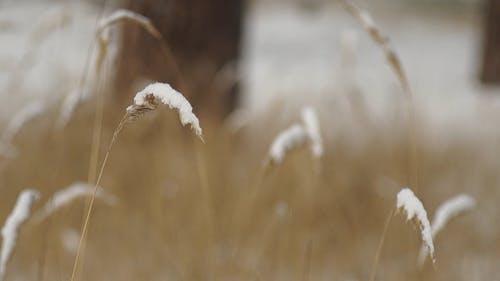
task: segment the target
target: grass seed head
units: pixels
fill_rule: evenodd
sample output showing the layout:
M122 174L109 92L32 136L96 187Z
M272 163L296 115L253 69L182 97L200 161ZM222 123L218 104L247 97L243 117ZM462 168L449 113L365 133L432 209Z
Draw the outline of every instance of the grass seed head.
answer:
M298 124L294 124L280 133L277 136L272 143L269 151L269 155L271 162L276 163L281 163L285 157L288 151L302 146L306 144L308 140L308 136L306 131L302 126Z
M134 103L127 108L128 119L134 121L141 118L146 113L155 110L160 104L167 105L169 108L177 110L182 125L184 126L189 124L194 133L203 141L203 136L199 121L195 114L192 111L192 107L188 100L179 92L172 88L169 84L156 82L149 85L141 91L137 93L134 99Z
M21 225L29 218L32 204L38 200L40 196L39 192L34 190L29 189L21 192L13 209L2 228L1 232L2 238L2 246L0 254L0 280L4 279L7 263L11 256L14 250Z
M424 244L428 250L430 256L433 262L435 262L434 253L434 245L433 241L431 227L427 215L427 213L422 203L409 188L403 188L397 195L397 206L398 210L403 210L407 216L407 220L412 220L419 228L421 232L421 238Z

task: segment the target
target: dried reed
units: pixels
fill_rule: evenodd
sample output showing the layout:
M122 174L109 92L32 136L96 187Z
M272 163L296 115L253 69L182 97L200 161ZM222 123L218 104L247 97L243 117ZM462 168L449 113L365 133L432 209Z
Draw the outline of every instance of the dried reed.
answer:
M159 104L163 104L173 108L177 109L180 119L182 125L190 124L196 135L203 141L202 130L199 124L198 118L192 113L192 107L182 94L178 92L165 83L155 83L148 86L144 89L136 94L134 98L134 103L128 107L124 116L119 123L114 131L112 138L109 144L104 157L90 198L82 227L82 233L80 239L78 248L73 267L71 281L75 280L76 274L83 249L83 246L86 240L90 218L101 180L112 148L117 139L119 134L123 129L127 122L135 121L139 119L145 114L157 108Z

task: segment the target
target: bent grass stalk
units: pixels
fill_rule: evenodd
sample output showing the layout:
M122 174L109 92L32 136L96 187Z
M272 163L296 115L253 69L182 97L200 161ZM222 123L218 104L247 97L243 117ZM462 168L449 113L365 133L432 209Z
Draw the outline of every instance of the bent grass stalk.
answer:
M68 205L74 201L81 198L85 198L90 195L92 191L94 186L90 184L82 182L76 182L61 190L55 192L52 196L39 212L34 215L32 220L36 223L40 223L51 216L55 213L60 209ZM98 190L96 197L104 203L108 205L113 205L117 204L118 200L115 196L107 193L102 190Z
M112 148L117 139L118 136L124 127L127 121L127 117L128 113L126 113L119 123L114 132L111 140L106 151L101 167L98 174L97 179L91 194L90 199L88 204L82 229L82 233L80 238L74 263L71 277L70 281L74 281L75 279L83 249L84 249L83 245L85 244L88 232L88 226L94 203L103 174L105 168Z
M428 253L433 263L435 263L434 246L431 227L430 223L428 219L427 213L422 203L418 197L408 188L403 188L397 195L397 210L403 210L406 214L406 221L410 220L417 225L420 230L421 234L421 238L428 251Z
M427 213L422 203L409 188L403 188L397 195L396 209L392 209L385 223L383 231L374 258L371 275L370 276L370 281L375 281L377 269L386 235L391 221L397 210L403 210L406 214L406 219L411 220L418 226L421 231L421 237L429 255L435 264L434 246L430 223L427 217Z
M408 137L410 144L408 151L408 181L410 185L415 187L418 192L419 185L418 181L419 175L417 132L417 123L413 99L413 95L406 73L398 56L394 49L390 46L388 37L384 35L376 25L371 16L368 12L357 7L348 0L339 0L350 14L358 20L365 31L369 34L371 38L382 50L390 67L398 79L405 93L408 103L408 122L409 126L408 133ZM374 258L374 264L370 281L374 281L378 262L380 258L382 248L386 234L387 229L394 212L392 212L386 223L377 251Z
M358 20L363 28L370 36L370 37L383 52L390 67L400 83L407 98L408 103L408 122L409 126L408 135L410 146L408 152L408 184L414 187L417 192L418 190L419 167L417 136L417 123L413 100L414 96L410 86L410 84L398 54L390 44L389 39L386 35L382 33L375 23L369 12L356 6L348 0L339 0L340 2L350 14Z
M174 73L176 79L179 83L181 92L185 93L187 84L183 79L180 68L176 61L174 56L169 46L161 33L151 21L150 19L144 16L125 9L121 9L116 11L106 18L102 20L98 30L100 39L106 46L109 42L106 37L108 37L107 30L113 25L122 22L129 22L137 25L141 27L157 41L160 47L163 56L167 64Z
M96 64L97 73L99 73L107 51L107 47L109 43L109 35L106 31L110 26L122 21L129 21L143 27L149 34L159 42L162 54L173 71L182 88L187 89L184 85L186 85L182 77L180 69L168 45L159 31L147 18L129 11L119 10L103 21L99 24L97 29L97 40L99 48L99 52ZM96 177L97 166L101 135L104 104L104 98L100 97L96 107L93 135L93 139L91 147L91 153L88 178L89 182L93 182ZM89 207L86 214L82 228L82 238L79 244L72 272L71 281L75 280L80 257L84 248L81 244L85 242L88 222L94 201L96 190L94 190L88 204ZM123 117L113 135L113 138L109 146L102 164L102 169L105 166L113 143L116 141L116 137L123 128L128 118L134 118L128 111L127 114ZM80 89L85 83L87 75L87 70L90 66L88 58L85 65L84 75L80 81ZM76 104L81 102L82 98L75 99ZM100 182L101 171L96 182ZM73 111L77 104L72 105ZM104 7L101 11L104 11Z
M395 213L395 209L391 209L390 213L385 222L381 237L380 238L375 255L374 255L371 273L370 276L370 281L375 281L377 271L380 258L387 233L390 224Z
M285 159L287 154L292 150L304 147L305 145L309 145L312 154L314 158L319 160L323 153L323 147L319 125L319 121L316 113L312 107L305 106L302 112L302 124L294 124L283 130L276 136L271 144L264 163L261 167L255 182L251 187L249 194L245 193L246 196L240 196L237 206L242 210L232 218L238 229L243 229L242 224L254 208L261 190L261 186L271 171L276 165L280 165ZM309 194L308 199L308 203L313 201L314 195Z
M103 122L104 114L104 84L101 77L106 75L107 69L105 64L104 70L104 74L101 76L102 66L104 63L105 58L103 55L97 62L96 68L97 80L97 96L95 109L94 114L94 120L92 132L92 141L90 150L89 165L87 180L88 183L92 183L96 181L98 165L99 152L101 148L101 143ZM91 201L95 197L97 192L99 183L95 183L97 184L92 193ZM99 45L101 48L101 42L99 39ZM83 251L80 255L84 255Z
M447 224L452 220L463 214L468 212L475 207L476 203L474 199L469 196L464 194L460 194L447 200L440 205L437 209L431 224L431 230L432 238L435 239L438 233L440 233ZM420 249L418 261L420 267L424 266L428 252L427 248L423 244Z
M96 40L98 48L98 52L95 64L96 71L98 79L104 61L107 55L110 42L110 29L112 26L122 22L128 22L140 26L158 42L161 52L168 66L174 73L175 79L179 81L181 91L185 93L187 88L179 67L171 50L168 44L159 31L152 23L149 19L139 14L126 10L122 9L116 11L106 18L97 23ZM87 77L87 70L90 66L90 60L87 58L84 70L84 74L79 85L79 89L74 96L69 95L64 102L60 113L59 127L63 127L69 120L73 112L82 101L90 95L84 93L83 87ZM89 48L89 54L91 49Z
M89 161L88 182L95 182L97 171L98 156L100 148L100 143L102 131L102 124L104 108L104 96L102 92L102 82L100 73L106 57L109 44L109 28L113 25L121 21L128 20L145 28L146 31L156 38L161 35L148 19L142 16L126 10L119 10L97 23L98 27L96 32L97 36L98 49L98 53L95 65L98 83L98 95L96 107L94 115L94 121L92 137L91 151ZM82 95L77 98L73 100L75 104L70 104L71 107L69 116L82 100ZM74 267L71 280L75 280L75 271L78 269ZM85 80L84 77L81 81L82 87ZM90 66L87 59L86 68ZM91 203L93 200L95 194L93 194L91 198ZM87 71L83 72L85 76ZM66 121L70 119L67 116ZM78 249L81 250L80 244ZM79 250L79 254L83 254ZM74 266L77 267L77 262Z
M199 124L199 120L192 112L192 108L189 102L185 99L183 95L175 90L165 83L154 83L137 93L134 99L134 104L128 107L125 114L120 121L113 133L112 139L109 144L104 157L88 204L87 210L82 228L82 232L79 243L74 263L71 277L71 281L75 280L76 275L88 232L88 227L95 200L105 167L106 167L111 150L117 139L119 134L128 122L139 120L145 114L156 109L161 104L167 105L171 108L177 109L179 116L182 125L190 124L192 129L197 136L203 141L202 130Z
M40 194L37 190L28 189L22 191L19 195L12 211L6 220L1 230L2 244L0 254L0 280L4 280L6 270L6 266L14 250L20 229L21 226L30 216L32 205L34 203L40 198Z

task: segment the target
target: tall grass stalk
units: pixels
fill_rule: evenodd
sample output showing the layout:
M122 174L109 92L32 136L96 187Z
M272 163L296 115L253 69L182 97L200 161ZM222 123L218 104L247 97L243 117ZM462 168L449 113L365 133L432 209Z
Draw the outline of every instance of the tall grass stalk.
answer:
M188 92L187 84L183 77L179 66L167 42L157 27L153 24L149 18L128 10L122 9L116 11L102 21L99 28L99 32L101 40L103 43L107 44L105 37L108 29L112 26L121 22L129 22L141 27L156 40L159 45L161 52L166 64L173 73L175 77L174 78L179 84L180 91L184 93Z
M112 138L109 144L104 157L98 174L97 179L90 197L82 228L82 232L77 251L70 280L74 281L78 270L80 260L88 232L88 227L95 200L101 181L104 170L108 161L109 156L112 148L117 139L119 134L122 130L128 120L128 114L127 112L123 118L122 118L114 131Z
M215 224L214 219L214 215L213 200L209 181L208 176L207 169L204 152L200 144L195 140L193 140L194 147L196 159L197 170L199 178L201 190L201 194L203 205L200 209L204 218L206 232L204 237L206 244L207 249L210 249L211 245L215 245L215 237L214 228ZM208 262L206 270L208 278L210 280L213 276L213 260L209 257L207 261Z
M447 200L440 205L437 209L435 213L431 224L431 228L432 238L435 239L438 233L440 233L449 222L459 216L468 212L475 207L476 203L474 199L469 196L464 194L460 194ZM428 255L428 251L424 244L420 247L418 262L421 268L424 264Z
M368 33L370 37L383 52L390 67L400 83L407 99L408 137L409 141L408 158L408 185L413 187L417 192L419 187L418 180L419 176L418 137L417 131L418 127L415 110L414 99L414 95L411 89L410 84L402 63L397 53L390 44L389 39L386 35L382 33L379 27L375 23L369 12L361 9L348 0L339 0L348 12L359 21L364 30Z
M94 120L92 132L92 139L90 151L87 180L88 183L95 183L95 186L92 192L92 195L87 203L88 208L86 216L84 220L84 225L82 229L83 235L86 235L87 228L86 230L85 224L88 219L87 217L90 212L99 187L100 181L97 174L98 170L99 154L101 147L102 132L103 124L105 100L104 91L104 83L101 77L106 77L109 64L105 64L105 57L101 57L96 64L96 73L98 89L97 90L96 104L94 112ZM80 248L79 244L80 251L76 252L83 256L85 247ZM108 155L111 148L111 146L106 153L105 160ZM113 142L119 132L115 135L114 133L112 141ZM103 68L101 67L104 63L104 73L101 73ZM80 266L77 270L82 270L83 266ZM82 243L86 244L86 238ZM103 161L103 166L106 164ZM100 40L98 44L101 44Z
M391 210L384 224L384 227L377 248L376 252L373 259L372 267L369 281L375 281L378 268L378 266L382 251L385 240L390 224L395 213L395 209L391 209Z
M127 122L135 121L140 119L145 114L156 109L161 104L166 105L177 110L179 115L180 121L182 125L190 124L194 133L203 141L202 130L199 124L198 118L193 114L191 105L182 94L178 92L165 83L153 83L141 91L136 94L133 104L126 108L126 112L114 131L112 138L108 146L99 171L94 188L92 192L83 224L81 237L76 255L72 273L71 281L75 280L76 273L78 269L80 258L83 251L83 245L86 240L88 230L88 226L94 203L101 180L112 148L117 139L119 134L123 129Z

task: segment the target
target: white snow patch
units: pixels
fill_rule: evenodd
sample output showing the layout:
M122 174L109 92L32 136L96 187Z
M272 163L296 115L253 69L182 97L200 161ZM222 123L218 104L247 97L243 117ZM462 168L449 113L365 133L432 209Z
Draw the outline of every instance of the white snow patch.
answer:
M308 138L307 132L300 124L295 124L281 132L273 141L270 148L269 155L272 161L276 163L281 163L289 150L299 147L303 145L307 142Z
M198 137L202 138L202 130L199 124L199 121L195 114L192 112L193 108L187 99L179 92L172 88L169 84L157 82L149 85L141 91L137 93L134 99L134 105L128 107L126 111L132 112L135 107L133 106L144 106L154 110L160 103L168 106L172 109L173 108L178 110L180 121L183 126L190 124L191 128Z
M433 240L437 235L446 225L450 220L472 209L475 205L475 200L471 197L465 194L461 194L447 200L440 205L437 210L432 221L431 228L431 232ZM419 257L419 264L423 266L427 252L426 248L423 245L420 250Z
M321 158L324 151L323 147L323 143L320 130L319 119L315 110L315 109L309 106L307 106L302 109L301 113L302 121L305 127L305 130L308 136L310 141L312 154L317 158Z
M409 188L403 188L397 195L397 208L402 209L406 212L407 216L407 220L415 220L421 230L421 234L422 240L425 245L428 249L431 258L433 262L435 262L434 253L434 247L431 228L427 215L427 213L422 203Z
M29 218L32 204L39 199L40 195L38 191L29 189L21 192L21 193L18 197L16 204L10 215L8 217L1 231L2 239L2 246L0 256L0 280L4 279L6 268L7 263L11 256L15 247L19 231L20 226Z
M50 216L55 212L61 208L68 205L75 200L79 198L87 197L92 195L94 189L94 185L82 182L77 182L72 184L66 188L62 190L55 192L51 199L46 203L44 207L40 212L35 215L35 220L39 222ZM109 205L115 205L119 199L105 192L101 189L97 189L96 198L101 200L105 203Z

